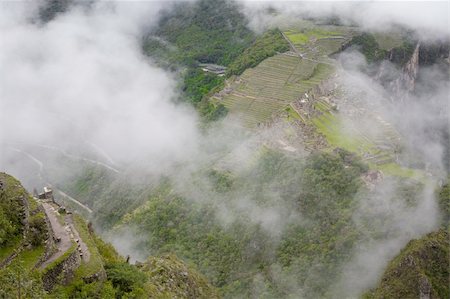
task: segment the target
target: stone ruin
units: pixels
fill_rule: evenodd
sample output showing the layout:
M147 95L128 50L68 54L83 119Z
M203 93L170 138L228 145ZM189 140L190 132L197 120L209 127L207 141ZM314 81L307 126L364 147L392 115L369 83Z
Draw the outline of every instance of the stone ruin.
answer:
M49 187L45 186L43 189L43 192L39 193L37 196L38 199L45 200L49 200L53 202L55 202L55 200L53 194L53 190Z

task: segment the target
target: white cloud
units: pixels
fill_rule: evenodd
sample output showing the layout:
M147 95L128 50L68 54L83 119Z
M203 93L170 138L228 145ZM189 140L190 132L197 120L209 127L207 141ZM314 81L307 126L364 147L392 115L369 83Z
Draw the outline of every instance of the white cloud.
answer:
M52 145L69 146L82 142L93 142L118 162L129 162L145 158L154 163L182 159L195 146L197 135L195 111L173 103L176 82L172 75L153 65L141 52L140 44L141 30L156 21L161 4L151 2L147 3L96 3L89 12L77 7L46 24L29 23L31 13L24 3L2 5L0 29L2 50L0 54L1 126L3 142L43 143Z
M255 29L265 25L271 17L266 14L266 8L271 7L276 8L283 15L293 18L300 16L327 17L332 16L338 16L344 21L355 23L363 28L368 30L379 31L385 30L393 25L401 25L417 31L424 38L438 38L444 36L450 38L449 20L450 10L450 5L448 1L275 1L262 1L240 0L246 8L245 11L250 18L251 22Z

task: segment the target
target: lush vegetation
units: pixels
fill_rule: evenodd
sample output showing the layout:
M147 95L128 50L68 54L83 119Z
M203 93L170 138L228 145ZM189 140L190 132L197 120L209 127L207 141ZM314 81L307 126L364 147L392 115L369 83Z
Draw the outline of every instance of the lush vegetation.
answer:
M354 45L358 46L360 51L366 58L369 63L379 62L384 59L388 59L396 65L403 66L411 57L415 48L415 46L410 39L399 36L394 39L396 44L392 41L389 42L393 45L388 50L384 44L381 46L378 41L380 38L370 33L364 33L355 37L351 40L350 45Z
M145 205L125 216L121 226L129 226L138 228L138 234L145 237L138 248L161 254L174 252L179 256L194 263L226 297L255 296L254 283L257 278L263 281L266 295L272 297L282 297L290 294L270 271L274 267L281 267L282 274L295 278L298 284L308 286L307 296L323 296L327 289L327 284L338 275L338 267L350 254L350 250L357 239L357 229L352 225L351 212L355 207L356 195L361 186L360 174L368 169L356 157L344 151L340 151L335 154L316 154L306 160L290 157L275 151L266 150L246 172L237 176L232 173L214 170L205 174L214 189L207 204L197 203L180 196L169 186L150 197ZM230 208L239 203L244 193L251 194L248 204L260 209L282 206L287 209L285 217L294 217L282 234L272 232L252 215L251 210L233 211L235 219L228 225L224 226L217 222L218 212L225 199ZM317 275L323 275L322 279L307 283L307 272L299 269L308 269L317 264L324 265L319 270L316 266ZM309 221L308 226L295 217L296 213Z
M257 38L253 44L248 48L244 50L242 54L237 57L229 66L227 71L227 75L240 75L248 68L254 67L262 61L267 58L275 55L275 54L285 52L289 50L289 43L284 39L279 30L275 29L274 30L270 30L265 33Z
M247 27L247 22L238 5L232 1L221 0L219 1L203 0L192 3L177 3L172 11L163 14L156 29L152 31L144 41L144 52L155 59L158 64L169 69L180 70L181 81L180 88L185 99L197 107L204 120L211 121L219 119L227 114L227 108L221 104L211 103L207 96L223 88L225 78L212 73L205 72L199 67L199 63L209 63L221 65L228 67L227 76L240 74L247 68L256 66L265 59L274 55L278 52L286 52L290 47L278 30L271 30L258 37Z
M191 68L186 71L185 76L184 82L183 91L186 95L193 103L198 104L202 100L204 96L211 92L211 90L219 88L223 86L224 78L211 73L205 72L199 68Z
M411 58L412 55L415 49L415 44L412 43L412 41L406 40L402 41L401 45L392 49L391 51L391 55L390 60L394 63L401 66L405 65Z
M22 216L24 211L23 200L28 196L26 192L17 180L3 173L0 173L0 181L3 186L0 190L0 247L5 247L14 242L23 230Z
M75 243L62 255L42 269L37 266L46 250L44 246L48 229L44 213L40 211L40 204L30 197L17 180L1 172L0 177L3 186L0 190L3 215L2 221L8 224L8 228L12 227L17 229L3 229L4 236L8 237L1 245L2 253L9 253L0 255L0 263L10 254L16 253L11 262L0 268L0 298L131 298L217 298L217 292L207 281L203 276L174 256L151 257L138 267L127 263L115 250L112 246L100 239L79 215L73 215L74 224L82 240L88 247L90 254L89 262L83 262L75 270L72 277L67 281L60 277L55 288L51 292L45 291L42 281L43 276L56 267L78 249ZM23 215L23 205L30 206L29 226L23 242L12 242L8 240L19 240L24 230L21 226ZM12 250L5 251L5 247Z
M387 51L381 48L378 43L376 39L372 34L368 33L364 33L353 38L350 44L353 45L357 45L362 54L364 55L369 63L376 62L385 59L387 54Z
M175 4L174 8L163 15L160 19L158 26L150 35L150 41L156 37L167 42L176 47L170 55L174 57L173 61L177 61L185 65L194 65L198 62L205 63L212 63L222 65L228 65L252 42L254 37L252 32L247 28L246 19L240 10L237 4L230 1L222 0L218 1L204 0L193 3L181 3ZM150 56L152 48L144 47L144 49L149 51Z
M187 2L175 4L173 9L163 14L156 29L152 31L144 41L144 52L156 59L157 63L169 69L185 69L181 72L182 80L181 88L187 100L197 106L203 107L199 111L206 114L206 119L211 120L223 115L224 107L201 103L203 98L214 89L222 86L224 79L214 74L204 72L199 68L198 63L210 63L227 66L231 63L247 48L251 45L255 38L253 32L247 28L246 19L237 4L231 1L222 0L218 1L202 0L193 3Z

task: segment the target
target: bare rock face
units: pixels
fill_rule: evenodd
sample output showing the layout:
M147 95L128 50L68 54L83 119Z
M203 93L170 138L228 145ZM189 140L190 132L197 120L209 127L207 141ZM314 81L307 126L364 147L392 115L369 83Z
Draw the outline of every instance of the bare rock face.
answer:
M414 91L415 85L415 81L417 77L419 69L419 55L420 43L418 43L410 59L403 68L402 77L401 75L400 79L406 91L410 92Z
M419 59L420 43L417 43L414 51L411 57L403 67L399 77L395 80L392 81L389 85L389 89L392 90L395 95L402 101L405 99L408 94L412 93L415 89L415 85L419 70Z
M408 49L413 49L408 47L398 48L391 50L386 57L389 62L383 61L378 67L374 79L381 82L392 94L392 100L405 102L408 96L416 91L417 82L420 75L420 70L425 67L437 64L442 65L443 62L448 67L450 63L449 59L450 51L450 42L446 41L427 43L419 41L415 43L414 49L411 53Z

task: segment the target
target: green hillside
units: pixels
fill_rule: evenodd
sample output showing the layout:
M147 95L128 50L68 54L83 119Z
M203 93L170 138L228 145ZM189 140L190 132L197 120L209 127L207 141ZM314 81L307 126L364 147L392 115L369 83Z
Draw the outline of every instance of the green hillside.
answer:
M449 256L449 234L447 229L442 229L437 232L431 233L420 239L410 241L400 254L391 261L382 277L378 287L371 292L365 295L366 298L449 298L450 294L449 289L449 271L450 267Z
M218 298L217 292L202 275L186 265L174 255L150 258L138 266L128 264L123 257L119 256L111 245L103 241L93 232L91 224L87 224L81 216L67 212L53 210L52 206L59 207L51 201L37 199L30 196L16 179L4 173L0 173L1 234L0 253L0 298L143 298ZM71 231L69 246L64 248L64 233L59 231L58 225L64 225L66 231Z

